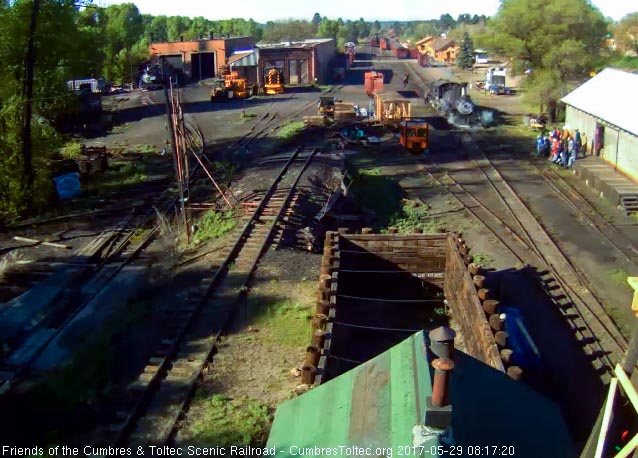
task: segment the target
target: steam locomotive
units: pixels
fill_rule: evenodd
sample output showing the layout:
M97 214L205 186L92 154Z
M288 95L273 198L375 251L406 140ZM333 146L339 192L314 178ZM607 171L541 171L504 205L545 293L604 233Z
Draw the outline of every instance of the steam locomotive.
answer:
M425 95L425 101L430 104L446 118L450 124L463 125L479 125L486 127L494 124L495 120L495 114L493 110L483 108L479 109L473 102L467 92L467 83L462 83L446 79L438 79L431 84L428 91Z
M152 90L157 89L161 89L163 86L163 78L162 67L160 63L153 63L145 66L141 73L139 81L139 87L142 89Z
M462 83L456 82L446 79L439 79L432 83L426 96L426 103L430 103L435 109L446 116L455 115L465 117L469 117L473 115L476 107L467 93L467 83Z

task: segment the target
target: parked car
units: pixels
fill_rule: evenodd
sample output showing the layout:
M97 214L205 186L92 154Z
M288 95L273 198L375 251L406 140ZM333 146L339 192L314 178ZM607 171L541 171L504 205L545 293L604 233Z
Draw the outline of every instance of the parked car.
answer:
M488 58L487 54L481 53L479 53L475 55L475 63L480 64L488 64Z

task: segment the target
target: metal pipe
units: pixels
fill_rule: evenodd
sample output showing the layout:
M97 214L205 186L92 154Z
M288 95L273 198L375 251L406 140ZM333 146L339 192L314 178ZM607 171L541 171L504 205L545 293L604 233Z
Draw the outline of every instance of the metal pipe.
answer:
M452 357L454 349L454 341L456 334L451 328L445 326L441 326L429 332L430 345L430 349L434 355L438 358L448 359Z
M449 386L450 372L454 367L454 363L451 359L445 358L439 358L432 361L432 366L435 368L431 402L434 407L443 407L449 405Z

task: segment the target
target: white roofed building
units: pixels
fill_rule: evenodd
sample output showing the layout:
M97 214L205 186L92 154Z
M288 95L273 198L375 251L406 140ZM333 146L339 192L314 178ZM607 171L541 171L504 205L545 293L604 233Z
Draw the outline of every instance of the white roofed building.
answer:
M635 112L638 105L638 74L607 68L561 99L566 105L566 125L569 130L579 129L581 133L585 133L589 150L619 171L633 180L638 182L638 117Z

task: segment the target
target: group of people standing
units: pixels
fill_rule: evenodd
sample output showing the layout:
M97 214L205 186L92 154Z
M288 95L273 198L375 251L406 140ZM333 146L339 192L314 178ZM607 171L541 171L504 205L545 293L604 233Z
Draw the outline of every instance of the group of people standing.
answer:
M575 161L582 151L584 157L586 153L586 142L585 133L581 134L578 129L571 131L565 128L562 131L555 127L554 129L545 136L542 131L537 137L535 157L545 156L548 160L565 168L572 168Z

